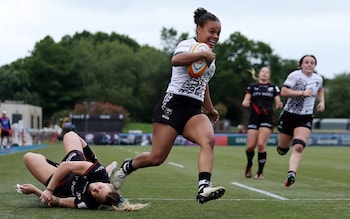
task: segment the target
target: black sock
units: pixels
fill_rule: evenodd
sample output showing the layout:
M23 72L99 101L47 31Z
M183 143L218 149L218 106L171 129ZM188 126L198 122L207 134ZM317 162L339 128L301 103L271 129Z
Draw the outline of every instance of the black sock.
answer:
M200 172L199 174L198 189L199 191L205 187L209 186L210 185L211 177L211 173L207 172Z
M288 174L293 173L295 176L296 174L296 172L294 171L288 171Z
M96 157L95 155L89 146L88 144L87 146L83 148L83 152L85 157L86 157L86 160L91 162L95 162L97 158Z
M253 158L255 154L255 152L254 151L250 152L249 153L246 149L247 164L247 167L251 167L253 164Z
M266 162L267 153L265 152L259 152L258 155L258 162L259 166L257 174L262 174L263 172L264 166Z
M206 180L210 182L211 178L211 173L207 172L200 172L199 175L199 181L202 180Z
M134 171L137 170L132 166L132 162L133 160L131 159L127 161L128 162L123 163L122 168L125 174L128 175Z

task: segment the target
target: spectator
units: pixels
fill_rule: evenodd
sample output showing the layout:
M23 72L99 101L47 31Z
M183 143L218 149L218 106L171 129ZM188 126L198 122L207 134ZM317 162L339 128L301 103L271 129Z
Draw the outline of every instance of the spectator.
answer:
M2 147L6 146L8 150L9 149L10 149L11 144L10 140L11 132L11 127L10 120L6 115L6 111L3 111L2 113L2 117L0 118L1 132L1 149L5 149Z

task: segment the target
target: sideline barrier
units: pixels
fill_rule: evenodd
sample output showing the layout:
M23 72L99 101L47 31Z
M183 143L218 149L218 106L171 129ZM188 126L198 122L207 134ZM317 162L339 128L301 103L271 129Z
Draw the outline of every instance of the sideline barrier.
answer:
M152 141L152 135L148 133L131 133L127 134L105 133L79 133L89 143L101 145L144 145L142 146L150 145ZM350 134L343 133L339 134L329 134L324 133L320 134L311 134L309 141L307 143L308 146L350 146ZM247 134L220 134L215 134L216 140L216 146L242 146L246 145L247 138ZM176 139L174 145L186 145L191 146L196 145L180 135ZM270 137L268 141L268 146L277 146L278 141L277 137L278 135L274 133Z
M309 141L307 143L308 146L350 146L350 135L348 134L328 134L324 133L326 134L311 134ZM227 146L241 146L246 144L247 136L246 134L227 134L228 142ZM276 134L271 134L271 135L268 141L268 146L277 146L278 142L278 135Z

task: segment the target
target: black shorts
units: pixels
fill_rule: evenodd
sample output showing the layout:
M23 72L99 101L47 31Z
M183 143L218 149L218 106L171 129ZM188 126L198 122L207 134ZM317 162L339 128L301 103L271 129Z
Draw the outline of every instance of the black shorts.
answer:
M86 160L85 156L82 151L77 150L73 150L66 154L66 156L62 159L62 163L64 161L84 161ZM56 167L60 164L53 161L47 159L47 162L51 165ZM45 185L46 187L49 183L52 177L52 174L46 182ZM61 185L63 181L64 182L66 181L68 176L64 177L59 184ZM56 189L55 190L56 192Z
M285 134L292 136L293 136L294 129L298 127L305 127L311 130L312 130L313 115L300 115L291 113L284 111L283 111L280 117L278 125L278 131Z
M75 150L70 151L62 160L63 161L85 161L96 162L97 160L94 154L90 148L88 144L84 149L83 147L83 154L81 151ZM47 162L51 165L57 167L59 166L59 163L46 159Z
M202 105L202 102L198 100L189 97L167 93L164 97L155 107L153 112L152 121L154 122L163 123L167 124L176 129L179 134L182 134L185 125L189 119L195 115L203 113L201 109Z
M274 126L273 121L274 123L274 119L272 115L252 115L249 120L249 121L247 129L252 129L257 130L261 127L265 127L270 129L273 130Z
M85 156L82 151L77 150L73 150L69 152L62 160L62 162L65 161L84 161L86 160Z
M2 130L1 133L1 137L6 137L10 136L10 132L8 131L6 131Z

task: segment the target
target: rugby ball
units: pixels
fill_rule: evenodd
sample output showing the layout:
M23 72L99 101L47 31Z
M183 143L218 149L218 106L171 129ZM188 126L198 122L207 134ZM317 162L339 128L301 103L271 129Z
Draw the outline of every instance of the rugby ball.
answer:
M192 64L187 67L189 75L192 77L197 78L201 76L208 68L208 65L205 59L204 59L197 61L192 63ZM210 50L210 48L207 44L203 43L196 43L191 50L192 54L193 53Z

